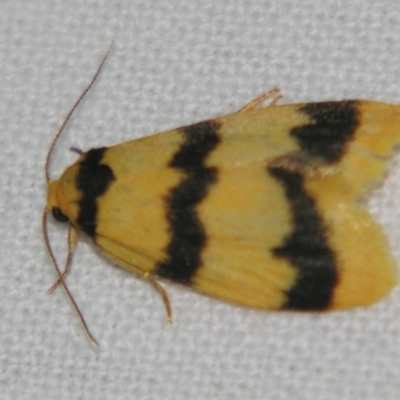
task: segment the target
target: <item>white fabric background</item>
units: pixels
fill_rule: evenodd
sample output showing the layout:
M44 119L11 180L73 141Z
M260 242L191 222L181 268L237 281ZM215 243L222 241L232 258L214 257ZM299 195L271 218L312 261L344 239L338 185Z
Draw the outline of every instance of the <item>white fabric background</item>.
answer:
M400 3L396 0L365 1L361 0L249 0L159 1L155 0L47 1L2 0L0 4L0 195L1 229L0 252L0 399L359 399L398 399L400 392L400 289L372 308L323 315L270 313L244 309L201 296L176 285L166 284L176 320L168 327L162 302L151 286L104 260L86 239L79 246L68 283L101 347L94 346L88 339L62 289L50 296L45 292L56 278L44 247L41 230L41 215L46 195L43 165L48 146L70 107L90 79L112 38L116 44L97 84L76 113L58 147L52 167L53 178L77 157L67 149L72 145L83 149L115 143L234 111L263 92L278 85L284 92L283 103L348 98L367 98L400 103ZM396 157L388 177L370 199L369 207L386 228L395 257L400 260L399 240L400 212L400 157ZM52 244L61 261L65 253L65 227L51 223Z

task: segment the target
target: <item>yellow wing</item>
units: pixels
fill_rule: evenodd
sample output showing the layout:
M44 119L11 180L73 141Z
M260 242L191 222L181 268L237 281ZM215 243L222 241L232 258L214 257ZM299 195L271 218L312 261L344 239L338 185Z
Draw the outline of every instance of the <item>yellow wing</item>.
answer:
M59 208L76 227L86 232L109 258L130 271L143 275L153 274L180 282L210 295L246 306L269 309L319 310L345 308L369 304L386 295L396 282L396 269L381 229L363 208L359 200L381 177L387 166L392 149L400 140L400 107L380 103L360 101L344 101L291 105L258 109L233 114L107 148L92 149L65 171L59 181L50 183L49 206Z

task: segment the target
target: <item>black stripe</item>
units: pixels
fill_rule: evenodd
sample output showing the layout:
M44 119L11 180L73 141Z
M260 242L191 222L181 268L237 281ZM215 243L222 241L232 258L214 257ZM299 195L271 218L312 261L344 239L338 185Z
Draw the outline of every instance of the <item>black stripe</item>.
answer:
M101 163L103 155L107 148L103 147L103 148L92 149L84 154L83 159L80 163L76 181L77 188L82 192L82 196L79 202L79 214L77 220L79 227L92 238L96 235L96 221L98 209L97 204L97 198L106 192L110 184L115 178L110 167Z
M308 116L312 121L308 124L293 128L289 133L295 137L307 158L317 158L327 163L333 163L338 162L345 152L348 143L353 137L359 123L359 113L357 107L357 101L351 101L311 103L304 105L300 110Z
M334 288L338 281L338 272L335 257L326 240L326 230L320 217L314 201L306 192L303 185L303 178L300 174L287 171L281 168L268 168L269 173L283 185L286 196L290 204L294 226L292 232L284 241L282 245L273 249L274 256L287 259L294 267L298 269L299 275L295 283L287 293L287 300L282 308L286 309L309 310L319 310L326 309L330 305Z
M186 173L186 177L171 191L167 199L167 215L172 236L167 249L167 259L158 265L156 272L160 276L168 278L178 282L189 283L194 274L201 264L201 252L206 243L206 233L197 214L196 207L206 195L209 188L217 177L217 168L209 168L204 166L204 162L211 151L216 147L220 140L218 135L219 125L213 121L205 121L181 129L186 139L173 158L169 165Z

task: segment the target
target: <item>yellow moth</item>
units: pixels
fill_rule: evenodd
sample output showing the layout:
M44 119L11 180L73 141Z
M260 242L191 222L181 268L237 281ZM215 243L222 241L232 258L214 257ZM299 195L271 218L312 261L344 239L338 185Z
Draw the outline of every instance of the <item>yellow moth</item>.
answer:
M311 311L336 310L371 304L388 294L397 281L396 267L383 232L363 206L362 200L380 179L387 168L393 149L400 141L400 106L357 100L300 104L276 105L279 94L275 89L235 113L109 147L92 149L86 152L56 180L50 180L48 170L50 157L55 142L76 106L92 85L93 80L71 111L52 145L46 164L48 196L45 214L51 210L56 219L70 222L70 251L65 271L54 286L65 285L63 278L68 274L78 231L82 231L91 238L105 256L124 268L149 280L163 297L170 319L171 311L166 293L157 280L158 276L181 283L208 295L244 306L262 309ZM276 96L269 107L255 107L269 96ZM47 238L46 221L44 216L46 242L55 263Z

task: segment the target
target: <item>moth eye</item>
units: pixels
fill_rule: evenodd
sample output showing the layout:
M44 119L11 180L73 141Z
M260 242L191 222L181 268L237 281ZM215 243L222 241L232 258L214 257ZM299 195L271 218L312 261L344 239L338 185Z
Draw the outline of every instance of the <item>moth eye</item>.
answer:
M60 222L68 222L69 220L67 216L63 214L59 207L54 207L52 210L52 214L55 219L56 220Z

